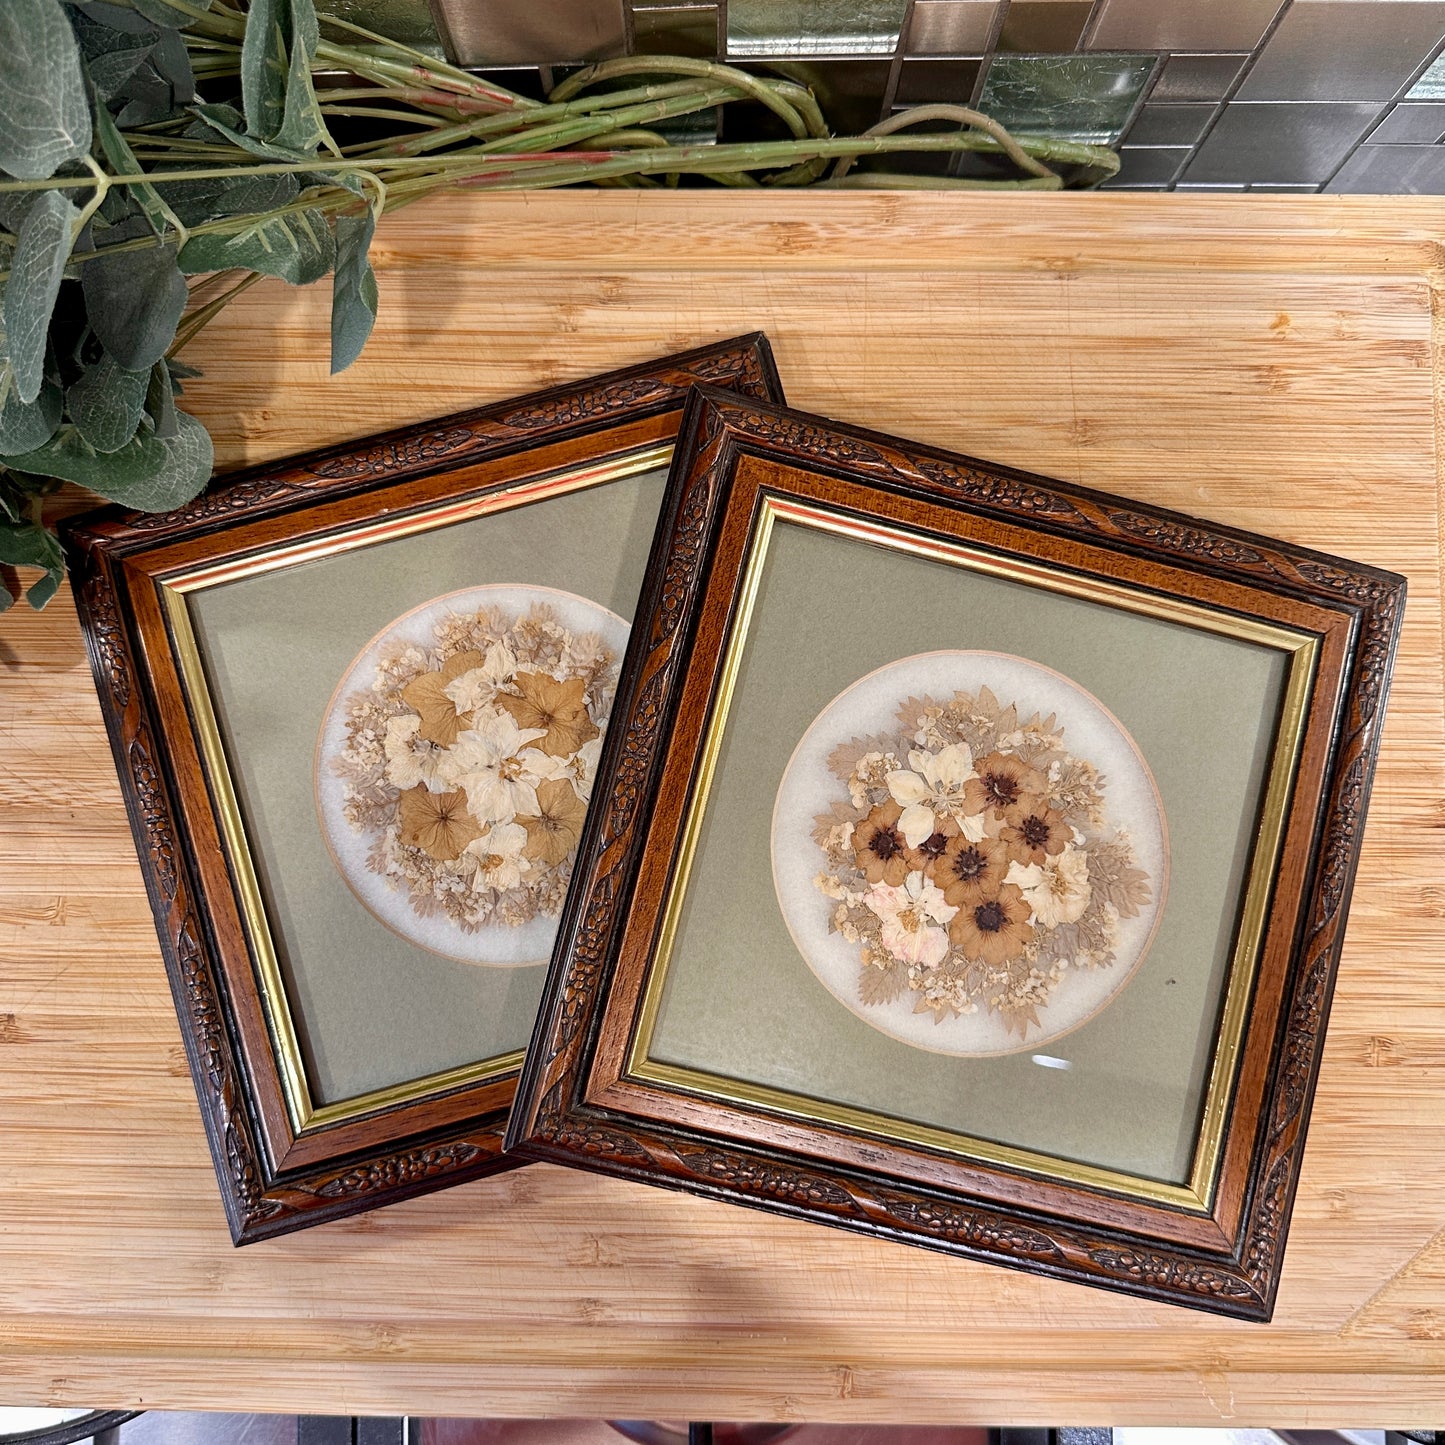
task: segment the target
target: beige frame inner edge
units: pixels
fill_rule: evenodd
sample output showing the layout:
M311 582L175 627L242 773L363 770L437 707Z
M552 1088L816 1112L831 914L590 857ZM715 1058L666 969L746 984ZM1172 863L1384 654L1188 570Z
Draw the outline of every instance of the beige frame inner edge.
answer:
M435 506L417 514L359 525L334 535L269 549L263 554L191 569L155 582L170 627L173 653L191 707L197 744L214 791L221 832L236 883L237 902L244 921L292 1129L297 1136L427 1097L487 1081L521 1068L523 1049L320 1106L313 1101L302 1050L216 715L209 684L191 620L188 596L198 591L605 484L667 465L675 447L669 442L632 451L623 457L528 480L483 496Z
M1237 1061L1268 903L1301 749L1308 696L1318 663L1319 639L1286 627L1231 615L1183 599L1155 596L1107 580L1063 574L1039 563L1005 557L812 505L765 495L755 522L718 688L704 734L698 774L662 918L662 925L626 1060L627 1077L713 1098L732 1105L759 1107L800 1120L906 1142L954 1156L1125 1195L1205 1215L1210 1211L1224 1141ZM774 527L778 520L887 547L897 551L1282 650L1290 655L1278 731L1268 776L1189 1181L1184 1185L1149 1179L735 1079L652 1060L649 1055L689 877Z

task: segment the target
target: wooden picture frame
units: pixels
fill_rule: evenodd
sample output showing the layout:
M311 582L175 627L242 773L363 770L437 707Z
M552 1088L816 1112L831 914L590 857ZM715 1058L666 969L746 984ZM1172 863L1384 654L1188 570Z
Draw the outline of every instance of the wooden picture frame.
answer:
M550 1160L1253 1321L1269 1318L1280 1268L1362 830L1405 585L1389 573L1095 492L701 388L690 405L507 1146L532 1159ZM909 693L910 677L1012 680ZM871 967L914 1009L862 993ZM1103 1003L1067 990L1119 973ZM827 973L845 953L856 996ZM885 871L904 848L919 850L896 878ZM932 810L913 828L903 804Z
M255 469L221 482L179 511L153 516L109 508L75 520L65 532L76 598L234 1242L247 1243L515 1166L500 1145L542 970L473 968L436 928L472 947L488 928L391 918L384 880L353 858L330 781L338 766L328 728L354 742L347 720L386 649L391 617L435 619L417 604L477 584L487 597L467 614L477 629L544 617L559 638L572 615L602 619L618 652L641 578L686 393L699 381L766 398L781 395L766 338L755 334ZM466 840L436 833L434 876L497 861L455 851ZM563 887L566 864L512 851L514 867ZM573 596L569 568L589 569L591 597ZM516 616L487 608L515 582ZM438 756L424 724L408 755ZM338 683L346 657L357 656L353 694ZM547 748L552 733L534 727L519 735ZM548 932L545 897L531 926ZM403 817L395 837L420 839ZM592 658L599 697L605 664ZM406 881L397 908L417 896Z

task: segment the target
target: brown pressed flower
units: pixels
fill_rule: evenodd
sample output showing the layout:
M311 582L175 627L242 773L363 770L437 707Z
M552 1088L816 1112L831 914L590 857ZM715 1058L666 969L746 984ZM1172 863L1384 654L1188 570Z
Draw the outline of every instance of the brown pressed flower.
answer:
M444 747L450 747L461 732L471 725L445 693L446 686L465 673L484 665L485 659L479 651L468 650L456 654L448 660L439 671L425 673L416 678L402 690L402 697L421 717L420 737Z
M399 800L400 839L405 844L419 848L438 861L452 861L459 857L468 844L482 835L482 830L468 811L464 791L433 793L423 784L401 793Z
M521 693L520 697L500 693L494 700L511 713L519 729L544 729L546 735L537 742L542 750L554 756L568 756L599 735L599 729L593 724L584 700L586 682L581 676L561 682L546 673L517 673L514 680Z
M964 907L976 904L992 894L1002 882L1008 866L1008 855L998 840L989 837L973 843L961 835L951 839L929 874L933 882L943 890L946 900L954 906Z
M874 808L863 821L855 826L852 837L857 865L870 883L883 883L895 887L902 885L910 871L906 844L897 824L903 810L897 803L891 801Z
M569 856L578 843L587 809L566 778L542 781L536 788L539 810L539 816L518 816L515 821L526 829L528 839L522 853L527 859L541 862L545 866L557 866Z
M1012 755L995 752L975 763L976 776L964 785L964 797L970 812L975 813L989 808L1006 815L1012 814L1020 798L1041 792L1047 782L1044 775Z
M933 865L944 853L951 840L959 835L959 826L952 818L945 816L937 819L935 830L915 848L905 847L905 858L910 870L929 872Z
M1047 799L1026 795L1018 800L1010 820L1001 831L1000 839L1005 846L1009 857L1025 865L1036 864L1042 866L1049 857L1059 855L1071 840L1071 830L1065 825L1062 814L1048 804Z
M1005 883L980 901L959 908L949 925L950 940L970 959L981 961L991 966L998 966L1018 956L1030 941L1033 931L1029 923L1030 909L1019 887Z

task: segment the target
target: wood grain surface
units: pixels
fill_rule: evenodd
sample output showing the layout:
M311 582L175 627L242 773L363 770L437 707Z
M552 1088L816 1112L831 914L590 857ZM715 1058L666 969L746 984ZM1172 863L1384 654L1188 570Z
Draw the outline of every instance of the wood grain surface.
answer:
M237 1252L231 1247L69 594L38 616L18 607L0 620L0 1391L5 1403L409 1413L1123 1424L1430 1425L1445 1412L1445 764L1437 418L1443 393L1434 330L1445 203L1424 198L567 195L437 200L389 219L377 239L382 315L365 357L341 378L327 378L327 295L266 284L248 293L193 351L208 377L187 387L226 464L270 458L761 327L770 334L790 401L811 410L1188 511L1407 573L1411 591L1378 777L1274 1324L1236 1323L541 1165Z

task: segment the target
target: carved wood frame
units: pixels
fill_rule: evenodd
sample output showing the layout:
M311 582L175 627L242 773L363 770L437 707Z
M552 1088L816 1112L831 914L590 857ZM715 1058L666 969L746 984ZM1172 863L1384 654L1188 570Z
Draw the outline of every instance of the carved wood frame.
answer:
M220 835L159 594L163 578L187 567L261 555L272 548L387 516L415 515L504 492L529 479L606 463L673 441L690 386L701 381L763 398L782 395L767 340L756 334L257 468L220 482L190 504L168 514L135 514L111 507L73 520L65 534L77 605L160 939L233 1240L238 1245L358 1212L521 1164L502 1155L501 1139L515 1084L516 1071L465 1087L448 1089L335 1126L296 1131L287 1114L275 1047Z
M1405 582L1392 574L1129 501L700 388L691 401L621 680L591 814L506 1142L516 1152L1245 1319L1267 1320L1273 1308L1403 607ZM1244 1022L1213 1197L1198 1214L820 1123L629 1074L628 1060L674 869L759 508L771 500L846 509L850 516L980 546L1080 577L1094 577L1295 629L1318 641L1293 786Z

